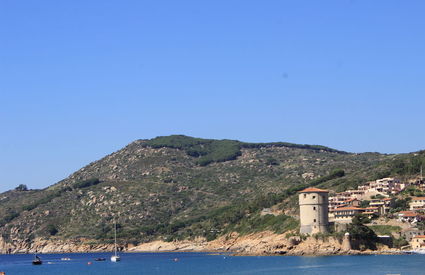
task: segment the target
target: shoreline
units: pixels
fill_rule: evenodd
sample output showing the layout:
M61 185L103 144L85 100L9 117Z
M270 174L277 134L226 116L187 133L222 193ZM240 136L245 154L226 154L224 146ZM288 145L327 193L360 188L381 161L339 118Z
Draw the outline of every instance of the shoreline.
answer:
M338 256L351 256L362 255L366 256L379 255L408 255L421 254L409 251L367 251L353 250L342 253L326 254L293 254L289 253L285 254L257 254L243 253L227 251L208 251L178 250L165 250L163 251L122 251L118 253L125 254L131 254L144 253L151 254L174 253L203 253L213 255L225 255L237 257L303 257L315 257ZM39 255L48 254L55 254L59 255L64 254L79 254L102 253L113 253L113 251L92 251L64 252L58 252L51 251L47 252L38 253ZM26 255L35 254L32 252L19 252L15 253L0 253L0 255Z
M384 245L379 245L376 250L356 250L352 249L348 250L343 245L341 241L332 237L321 239L310 237L303 239L295 237L287 237L283 234L277 234L267 231L245 235L241 235L234 233L219 238L211 241L207 241L203 238L196 238L193 240L187 240L167 242L162 240L158 240L137 244L121 244L119 250L124 253L173 253L178 252L211 253L223 253L235 256L322 256L345 255L392 255L409 254L409 251L394 248L390 248ZM31 254L37 252L43 254L80 253L105 253L113 251L113 244L98 243L93 240L85 239L73 240L47 239L35 239L32 243L22 242L15 242L11 244L0 239L0 254ZM11 253L6 253L10 250Z

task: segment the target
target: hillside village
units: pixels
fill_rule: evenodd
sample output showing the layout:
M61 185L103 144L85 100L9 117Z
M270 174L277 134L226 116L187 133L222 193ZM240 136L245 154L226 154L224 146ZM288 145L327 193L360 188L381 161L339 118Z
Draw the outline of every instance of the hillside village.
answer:
M331 231L345 231L355 218L361 216L367 218L370 223L366 224L375 231L385 231L386 235L377 235L381 242L393 247L392 240L397 240L399 248L404 245L404 248L425 249L425 183L422 176L406 180L390 177L367 182L356 189L340 192L336 192L315 188L307 188L301 191L299 196L300 214L300 234L308 234L327 233Z

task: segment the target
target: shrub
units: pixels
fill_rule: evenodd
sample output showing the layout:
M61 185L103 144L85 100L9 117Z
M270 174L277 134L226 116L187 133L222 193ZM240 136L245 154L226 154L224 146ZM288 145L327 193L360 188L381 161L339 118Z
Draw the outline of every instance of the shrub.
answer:
M28 191L27 185L23 184L21 184L14 189L17 191Z
M101 181L97 178L94 178L86 180L79 182L73 184L74 188L84 188L99 184L100 182Z
M370 225L372 226L368 226L377 234L382 235L389 235L391 236L393 232L399 232L401 231L401 227L397 226L385 225Z
M305 149L321 151L344 153L344 152L335 150L327 147L315 145L301 145L281 142L271 143L246 143L234 140L219 140L195 138L182 135L173 135L169 136L160 136L145 142L145 146L149 146L155 148L161 148L166 147L184 150L187 155L199 158L196 163L202 167L214 162L223 162L225 161L234 160L241 155L241 148L259 148L276 146L274 147L285 147ZM279 165L276 160L267 161L272 165Z
M409 203L411 199L409 196L408 198L400 199L395 199L391 201L391 207L390 211L391 213L395 213L401 211L407 210L410 208Z
M400 248L409 244L409 242L405 239L403 237L401 238L393 238L393 246L397 248Z
M375 232L370 228L363 224L369 222L368 218L360 214L361 215L357 215L352 219L352 223L347 227L347 231L349 232L352 239L359 247L357 248L365 248L376 249L376 243L378 240L378 238Z
M58 232L58 230L55 225L52 224L48 224L46 228L46 231L52 236L56 235Z

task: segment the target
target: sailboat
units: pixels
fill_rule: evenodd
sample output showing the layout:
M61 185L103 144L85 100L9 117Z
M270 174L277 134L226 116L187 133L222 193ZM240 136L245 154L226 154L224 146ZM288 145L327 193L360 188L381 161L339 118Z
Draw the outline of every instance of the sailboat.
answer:
M111 261L113 262L117 262L121 260L120 256L118 255L117 254L117 235L116 237L117 228L116 221L115 223L114 240L114 255L111 256Z
M42 262L41 258L37 255L37 250L34 256L34 258L32 262L33 265L41 265L42 263Z

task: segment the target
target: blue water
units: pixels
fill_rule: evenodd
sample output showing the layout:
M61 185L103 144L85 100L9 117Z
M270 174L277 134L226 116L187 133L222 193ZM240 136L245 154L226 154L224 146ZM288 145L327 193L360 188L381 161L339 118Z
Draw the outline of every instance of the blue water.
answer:
M87 253L85 254L42 254L43 265L34 267L31 263L33 255L0 255L0 271L5 271L7 275L14 274L102 274L118 274L122 275L139 274L286 274L301 274L305 275L314 274L338 275L363 274L425 274L425 255L395 255L349 256L306 257L286 256L260 257L245 257L224 255L212 255L205 253L127 253L121 254L122 261L118 263L109 262L110 253ZM100 256L108 260L104 262L93 261ZM72 261L61 261L61 257L69 257ZM91 266L88 262L92 262Z

